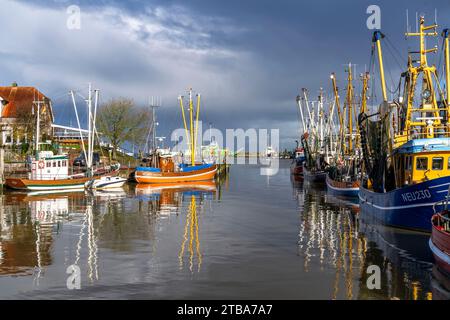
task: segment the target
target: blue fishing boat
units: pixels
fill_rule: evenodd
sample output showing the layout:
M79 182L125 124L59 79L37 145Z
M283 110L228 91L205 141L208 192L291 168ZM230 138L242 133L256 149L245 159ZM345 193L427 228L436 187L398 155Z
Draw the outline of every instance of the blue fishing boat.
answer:
M371 215L380 222L392 226L430 232L434 205L445 198L450 184L450 124L449 120L450 110L450 75L448 30L444 30L445 59L447 68L446 77L447 93L442 92L435 65L429 66L427 62L427 54L438 49L426 49L425 37L437 35L437 25L425 26L424 17L420 17L420 30L407 36L420 36L420 51L409 53L407 70L401 74L397 100L388 101L387 97L381 49L381 39L385 37L381 32L376 31L373 38L374 46L377 50L383 99L377 113L370 115L362 112L358 118L360 130L364 164L363 177L359 195L362 215ZM420 55L413 58L411 54ZM435 210L442 210L438 206Z

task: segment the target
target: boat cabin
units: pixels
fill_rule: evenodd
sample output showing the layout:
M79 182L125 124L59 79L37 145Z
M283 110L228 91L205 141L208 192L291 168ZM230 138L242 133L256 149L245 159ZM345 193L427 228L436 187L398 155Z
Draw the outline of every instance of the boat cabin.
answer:
M40 151L37 158L32 160L31 165L31 170L29 179L34 180L52 180L65 179L69 178L69 160L67 155L55 155L50 151Z
M450 138L434 138L430 139L421 139L411 140L395 150L393 156L396 186L400 187L446 176L450 176Z

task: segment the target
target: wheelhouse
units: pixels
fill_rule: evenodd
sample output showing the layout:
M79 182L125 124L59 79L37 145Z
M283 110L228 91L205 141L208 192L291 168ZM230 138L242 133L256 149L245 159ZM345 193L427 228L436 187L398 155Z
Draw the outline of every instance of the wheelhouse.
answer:
M412 140L395 150L393 157L395 172L395 180L397 186L405 186L447 176L450 176L450 138L436 138L432 139L424 139Z

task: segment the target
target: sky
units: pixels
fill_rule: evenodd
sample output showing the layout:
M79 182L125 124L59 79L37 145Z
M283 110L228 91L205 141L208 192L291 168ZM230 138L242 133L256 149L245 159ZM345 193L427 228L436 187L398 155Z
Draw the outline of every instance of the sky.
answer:
M372 32L366 27L368 5L377 4L381 10L381 30L387 37L386 62L388 86L396 86L400 71L405 65L408 48L415 48L414 40L405 41L407 8L409 12L409 23L414 27L416 12L425 14L428 22L433 23L436 8L439 25L450 27L450 2L446 0L438 1L400 0L394 1L336 0L241 0L143 1L139 0L121 1L48 0L24 1L0 0L0 85L10 85L13 81L24 86L34 86L52 99L57 124L76 124L68 93L69 89L87 93L87 82L101 90L101 101L119 97L132 98L139 106L147 106L150 96L161 96L163 106L157 110L160 135L168 135L174 129L182 126L177 97L191 87L202 95L201 119L219 129L248 128L280 129L280 148L293 148L299 133L299 120L295 98L302 88L308 88L313 100L322 86L327 94L331 94L330 72L336 72L339 87L345 88L345 65L352 61L358 74L369 68ZM73 4L80 8L80 29L67 29L67 8ZM357 78L356 91L361 87Z

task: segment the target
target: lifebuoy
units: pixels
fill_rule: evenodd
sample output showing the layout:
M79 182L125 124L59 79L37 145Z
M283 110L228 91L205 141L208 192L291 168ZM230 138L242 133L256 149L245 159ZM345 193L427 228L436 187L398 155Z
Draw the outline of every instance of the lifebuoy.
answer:
M40 169L44 169L45 167L45 162L42 160L41 159L38 163L38 168Z

